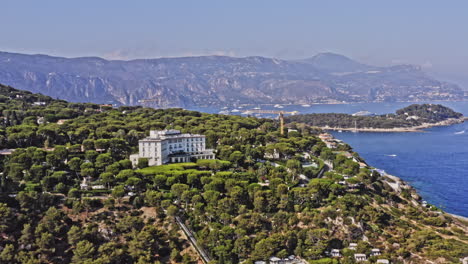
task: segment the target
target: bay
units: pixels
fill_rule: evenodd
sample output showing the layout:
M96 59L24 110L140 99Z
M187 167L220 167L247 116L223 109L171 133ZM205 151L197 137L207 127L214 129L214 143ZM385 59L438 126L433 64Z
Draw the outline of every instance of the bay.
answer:
M346 142L367 161L369 165L379 168L410 183L426 201L439 207L450 213L468 217L468 123L464 123L443 127L436 127L427 129L422 132L398 133L386 133L364 132L355 133L347 132L331 132L335 137ZM378 114L392 113L399 109L412 104L407 102L396 102L394 103L366 103L344 104L319 104L308 107L297 105L284 105L282 109L275 108L271 105L261 105L262 109L271 110L298 111L302 114L309 113L346 113L350 114L360 111L367 111ZM426 102L430 103L440 103L468 116L468 102ZM217 113L223 109L213 107L190 109L210 113ZM234 114L241 114L243 110L251 109L256 106L244 107Z

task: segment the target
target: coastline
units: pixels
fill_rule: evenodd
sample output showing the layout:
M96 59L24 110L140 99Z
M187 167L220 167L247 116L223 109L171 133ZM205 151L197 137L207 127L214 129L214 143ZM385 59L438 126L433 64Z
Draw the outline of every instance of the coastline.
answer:
M408 182L404 180L397 176L388 173L384 170L370 165L364 159L363 161L371 170L375 170L381 175L382 181L388 185L395 193L400 194L404 190L409 190L411 194L411 198L408 200L414 205L420 207L428 207L423 203L427 203L419 193L417 189ZM437 207L440 214L443 214L449 217L454 218L466 224L468 223L468 216L464 216L450 213L442 209ZM468 117L463 117L459 119L462 122L468 120Z
M416 197L412 195L412 200L411 200L413 204L419 206L424 207L424 205L420 202L423 201L416 188L415 188L410 184L397 176L389 174L382 170L385 173L381 175L384 177L390 178L390 179L395 182L388 181L387 179L382 180L386 183L396 192L400 194L403 189L411 190L414 194L418 195ZM439 208L440 212L449 216L465 222L468 222L468 217L463 216L451 213ZM380 169L375 168L378 170Z
M444 211L445 213L451 216L460 220L468 222L468 217L466 217L450 213Z
M468 117L464 117L458 118L452 118L442 121L435 123L423 123L422 125L410 127L383 128L353 128L331 127L318 127L323 130L334 131L345 131L368 132L421 132L425 129L433 127L444 126L449 126L455 124L459 124L464 122L468 120Z
M325 102L298 102L290 103L292 102L286 103L282 102L260 103L228 103L217 105L219 104L207 105L198 105L195 107L235 107L233 108L240 106L244 107L253 106L272 106L278 104L284 106L292 106L296 105L299 106L304 104L308 104L312 106L317 105L350 105L355 104L378 103L389 103L385 101L358 101L354 102L346 101L327 101ZM435 103L458 102L468 102L468 99L456 100L447 100L435 99L433 100L410 100L406 101L402 100L392 101L392 103L408 103L412 104L429 103Z

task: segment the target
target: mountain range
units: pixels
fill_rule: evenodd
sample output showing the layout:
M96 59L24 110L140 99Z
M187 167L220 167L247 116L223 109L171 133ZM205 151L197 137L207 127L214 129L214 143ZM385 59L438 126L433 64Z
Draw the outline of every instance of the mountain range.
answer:
M405 65L382 67L367 65L338 54L322 53L304 60L284 60L261 57L247 57L241 58L222 56L209 56L128 60L107 60L96 57L67 58L42 55L34 55L0 52L0 83L62 99L78 102L108 103L122 105L132 105L143 104L154 107L178 107L249 104L295 104L351 102L408 101L449 100L460 100L467 99L465 92L456 84L439 81L426 74L419 66Z

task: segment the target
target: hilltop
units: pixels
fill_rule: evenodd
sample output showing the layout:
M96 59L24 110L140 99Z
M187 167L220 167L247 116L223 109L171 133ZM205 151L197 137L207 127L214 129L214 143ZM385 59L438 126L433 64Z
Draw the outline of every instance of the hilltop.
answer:
M296 61L261 57L249 57L241 58L222 56L183 57L177 58L143 59L126 61L110 60L94 57L68 58L0 52L0 82L19 88L75 102L108 103L122 105L134 105L141 104L139 100L150 99L144 105L155 107L180 107L222 105L277 103L284 104L288 103L299 104L349 102L414 101L441 100L461 100L466 99L464 91L454 84L439 81L425 74L420 67L411 65L399 65L388 67L369 66L338 54L322 53L308 59Z
M0 125L1 148L8 148L13 152L0 155L1 182L0 189L0 263L197 263L199 256L180 226L186 225L213 263L251 263L273 257L285 258L294 254L296 263L354 263L354 253L365 254L369 260L386 259L396 263L458 262L467 253L467 222L453 217L434 206L424 204L414 189L394 176L384 174L371 167L344 142L332 148L326 146L330 136L305 124L299 124L285 136L279 134L277 120L209 114L179 109L156 109L137 107L112 108L93 104L70 103L0 85L2 115L9 120ZM207 160L150 167L142 160L135 169L128 157L137 151L137 141L147 136L150 129L176 129L186 132L206 135L207 147L215 149L217 160ZM72 106L74 110L64 122L55 122L61 112ZM341 256L332 258L332 249L338 250ZM380 256L370 255L379 249Z

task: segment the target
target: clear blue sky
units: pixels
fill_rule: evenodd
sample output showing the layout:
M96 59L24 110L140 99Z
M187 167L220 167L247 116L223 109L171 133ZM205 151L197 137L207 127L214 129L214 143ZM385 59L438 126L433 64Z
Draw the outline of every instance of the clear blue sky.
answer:
M398 63L410 63L424 65L428 71L434 72L443 78L464 81L468 88L468 0L441 1L437 0L393 0L389 1L367 0L320 1L308 0L281 1L277 0L234 0L230 1L214 0L161 1L153 0L83 0L75 1L53 0L1 1L0 51L30 53L42 53L66 57L89 56L98 56L114 59L122 59L219 54L238 56L256 55L289 59L310 57L319 52L329 51L339 53L370 64L387 65Z

